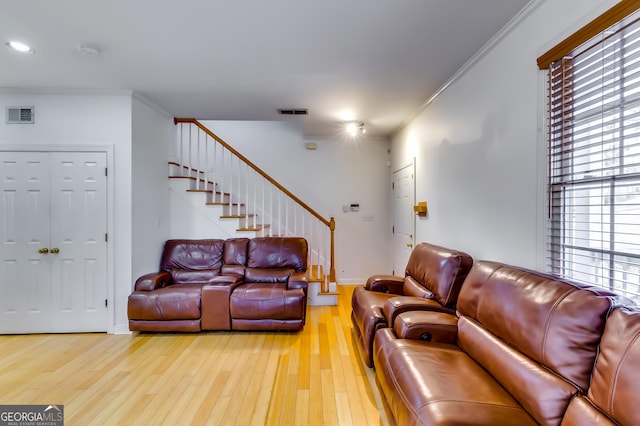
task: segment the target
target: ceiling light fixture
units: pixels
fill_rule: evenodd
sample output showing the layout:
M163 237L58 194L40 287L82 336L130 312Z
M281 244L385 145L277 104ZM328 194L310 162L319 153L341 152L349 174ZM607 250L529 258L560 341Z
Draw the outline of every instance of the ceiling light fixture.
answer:
M354 137L360 134L365 134L366 130L362 121L353 121L346 123L345 131L351 136Z
M11 41L6 42L6 45L15 51L22 53L29 54L35 53L34 52L34 50L28 45L24 43L15 40L11 40Z

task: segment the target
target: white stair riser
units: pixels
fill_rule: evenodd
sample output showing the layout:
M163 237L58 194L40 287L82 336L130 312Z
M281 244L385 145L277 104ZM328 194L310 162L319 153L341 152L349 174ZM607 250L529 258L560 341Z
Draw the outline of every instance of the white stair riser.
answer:
M307 304L310 306L337 306L337 295L328 294L320 294L321 287L321 283L317 281L313 281L308 283L308 289ZM334 287L335 289L335 283L333 283Z

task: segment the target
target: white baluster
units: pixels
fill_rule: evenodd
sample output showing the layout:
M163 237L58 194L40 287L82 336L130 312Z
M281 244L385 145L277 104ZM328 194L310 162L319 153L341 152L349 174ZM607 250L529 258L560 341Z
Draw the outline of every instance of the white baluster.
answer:
M209 135L205 134L204 152L204 189L206 190L208 189L209 175L209 155L208 157L209 147L208 136ZM213 192L213 197L215 197L215 188L212 188Z
M184 123L180 123L180 137L179 141L178 160L178 166L179 168L178 175L182 176L183 174L183 167L182 169L183 161L183 152L184 140L183 142L184 136Z

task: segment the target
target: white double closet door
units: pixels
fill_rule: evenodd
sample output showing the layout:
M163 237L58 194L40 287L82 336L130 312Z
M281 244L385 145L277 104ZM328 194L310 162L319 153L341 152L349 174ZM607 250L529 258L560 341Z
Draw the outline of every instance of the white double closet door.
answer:
M0 291L0 333L55 333L107 331L107 295L107 207L106 152L16 152L0 151Z

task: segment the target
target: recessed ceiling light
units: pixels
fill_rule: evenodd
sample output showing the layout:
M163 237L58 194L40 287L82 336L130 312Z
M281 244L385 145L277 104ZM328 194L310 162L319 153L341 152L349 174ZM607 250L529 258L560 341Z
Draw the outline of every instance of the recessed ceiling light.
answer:
M7 42L6 45L17 52L29 54L34 53L34 50L28 45L24 43L17 41L14 40Z

